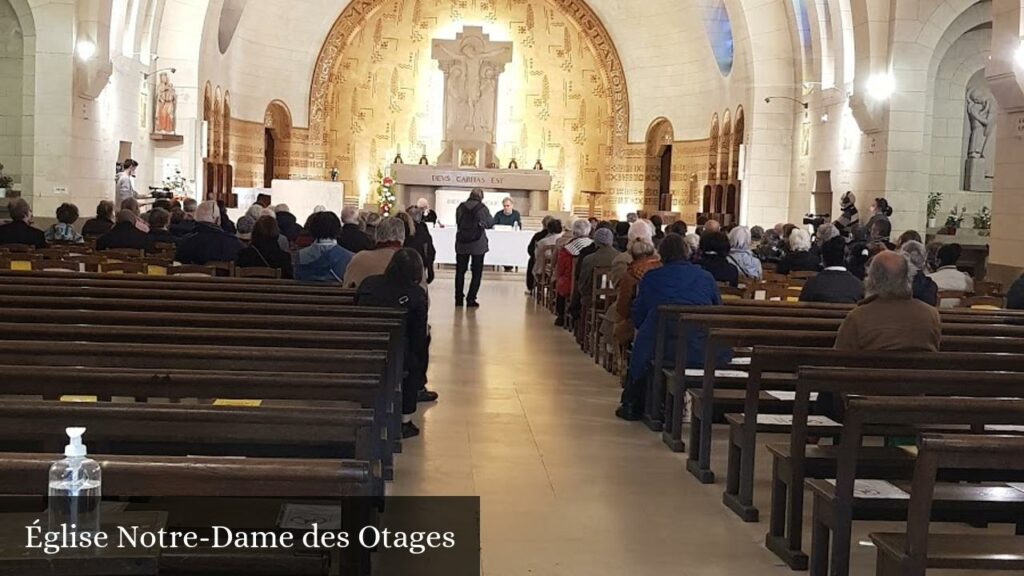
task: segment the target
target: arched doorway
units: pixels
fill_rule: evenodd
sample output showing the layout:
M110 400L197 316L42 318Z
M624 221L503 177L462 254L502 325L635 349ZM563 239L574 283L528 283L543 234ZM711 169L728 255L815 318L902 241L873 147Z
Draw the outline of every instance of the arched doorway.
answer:
M707 214L712 212L713 200L713 193L711 185L705 185L703 189L702 200L702 213Z
M0 132L0 146L5 152L2 161L4 165L4 174L13 178L15 182L24 185L32 179L25 177L32 173L32 147L22 142L22 125L26 114L25 103L25 96L32 93L31 63L34 59L25 57L25 46L24 37L33 35L32 30L27 29L15 6L6 0L0 0L0 52L0 60L5 64L0 70L0 83L4 88L4 97L0 99L0 126L5 127ZM22 6L25 18L31 20L31 14L27 6ZM14 196L9 191L7 196Z
M264 126L264 171L263 184L265 188L270 188L274 179L286 179L290 177L287 148L291 125L291 115L286 105L279 100L274 100L268 106L265 113Z
M665 118L658 118L653 122L648 130L646 141L645 204L644 208L649 211L672 211L671 179L673 152L674 132L671 122Z

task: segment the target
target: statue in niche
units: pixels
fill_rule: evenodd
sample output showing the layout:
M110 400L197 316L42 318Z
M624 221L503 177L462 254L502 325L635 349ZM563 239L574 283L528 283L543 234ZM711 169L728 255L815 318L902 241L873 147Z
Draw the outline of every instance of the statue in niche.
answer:
M966 96L966 102L970 131L968 145L968 158L984 158L987 144L990 137L992 113L992 101L976 87L970 89Z
M979 73L967 85L965 95L965 110L963 155L964 159L963 189L976 192L991 192L993 187L994 171L995 121L997 114L995 100L988 88L984 76Z
M176 124L176 106L177 98L176 91L170 80L167 72L162 72L159 76L159 80L156 93L156 103L154 127L154 132L164 134L175 134Z

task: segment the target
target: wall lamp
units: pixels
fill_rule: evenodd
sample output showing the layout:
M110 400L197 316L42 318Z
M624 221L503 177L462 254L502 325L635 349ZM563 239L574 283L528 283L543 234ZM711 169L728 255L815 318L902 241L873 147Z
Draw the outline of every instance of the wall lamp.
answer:
M148 80L149 78L154 76L161 72L169 71L173 74L176 73L176 68L172 67L167 67L169 68L164 68L156 70L152 72L144 72L143 75L144 79Z
M791 97L785 96L776 96L774 97L768 97L764 98L764 102L770 104L772 100L782 99L783 100L788 100L796 103L800 105L806 111L809 107L808 103L799 100Z

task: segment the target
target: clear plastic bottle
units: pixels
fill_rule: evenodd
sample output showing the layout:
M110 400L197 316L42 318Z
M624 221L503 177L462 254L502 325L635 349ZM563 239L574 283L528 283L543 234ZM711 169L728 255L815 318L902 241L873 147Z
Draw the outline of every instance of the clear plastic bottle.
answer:
M69 443L65 448L65 458L54 462L49 469L48 500L48 518L51 531L59 531L66 526L67 532L80 532L97 533L100 528L100 510L102 477L100 465L95 461L86 457L87 453L86 447L82 442L82 436L87 429L79 427L70 427L65 430L69 438Z

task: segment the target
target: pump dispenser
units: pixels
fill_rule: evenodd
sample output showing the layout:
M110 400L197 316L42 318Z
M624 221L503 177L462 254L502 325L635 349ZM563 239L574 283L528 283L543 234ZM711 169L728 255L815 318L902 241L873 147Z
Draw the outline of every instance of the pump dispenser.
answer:
M94 533L99 531L100 524L99 511L100 507L102 478L99 463L86 457L88 451L81 438L87 429L80 427L70 427L65 430L70 440L64 450L65 458L58 460L51 465L49 472L48 494L49 498L49 522L51 531L85 532Z

